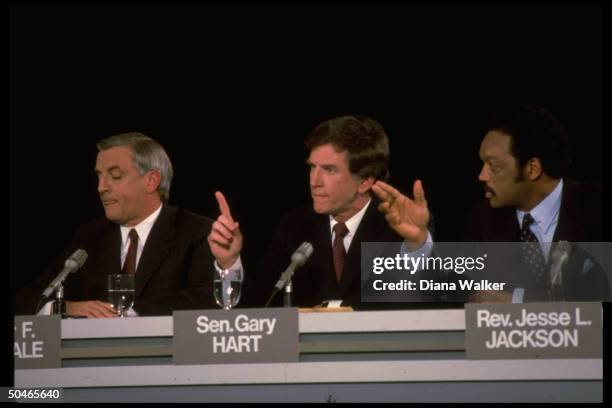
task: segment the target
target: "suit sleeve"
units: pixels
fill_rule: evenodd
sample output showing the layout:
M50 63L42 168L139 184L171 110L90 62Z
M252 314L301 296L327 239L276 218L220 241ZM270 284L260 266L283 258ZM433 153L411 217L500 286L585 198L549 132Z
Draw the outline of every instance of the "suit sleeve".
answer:
M242 306L253 307L263 307L271 294L275 284L282 273L289 264L291 255L287 250L287 242L291 223L288 215L284 215L274 233L271 242L259 263L258 268L245 271L244 292L244 302L240 302ZM282 299L282 295L277 295L271 305L278 305Z
M176 250L182 253L180 262L180 266L176 272L176 284L170 284L166 286L160 284L146 296L136 301L134 307L140 316L165 315L171 315L173 310L208 309L217 307L213 295L213 267L214 258L211 253L206 239L206 234L203 232L185 248Z

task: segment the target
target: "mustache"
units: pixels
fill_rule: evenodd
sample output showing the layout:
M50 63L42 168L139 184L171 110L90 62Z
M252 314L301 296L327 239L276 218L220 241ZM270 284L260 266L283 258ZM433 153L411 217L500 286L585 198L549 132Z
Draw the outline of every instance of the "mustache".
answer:
M489 192L494 195L496 195L496 192L491 188L484 183L481 183L482 188L487 192Z

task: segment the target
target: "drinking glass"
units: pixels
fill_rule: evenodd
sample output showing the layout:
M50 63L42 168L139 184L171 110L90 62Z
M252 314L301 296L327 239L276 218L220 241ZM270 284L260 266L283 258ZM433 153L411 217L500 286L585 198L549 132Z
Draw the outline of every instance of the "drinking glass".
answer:
M214 295L216 303L225 310L228 310L236 306L239 303L242 282L243 278L242 271L238 271L222 270L215 268L213 283Z
M117 312L119 317L127 317L127 311L133 306L135 294L134 285L134 275L128 274L110 274L108 277L108 301Z

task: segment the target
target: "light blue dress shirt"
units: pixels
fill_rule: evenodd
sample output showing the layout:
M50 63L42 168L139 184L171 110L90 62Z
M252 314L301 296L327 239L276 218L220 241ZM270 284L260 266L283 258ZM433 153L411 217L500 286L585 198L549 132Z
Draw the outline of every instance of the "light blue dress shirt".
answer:
M563 179L561 179L553 191L535 207L529 212L535 221L530 225L530 229L538 239L541 248L545 259L548 263L551 245L558 224L563 185ZM522 303L524 291L524 288L515 288L513 294L512 303ZM526 212L516 209L516 215L520 227Z

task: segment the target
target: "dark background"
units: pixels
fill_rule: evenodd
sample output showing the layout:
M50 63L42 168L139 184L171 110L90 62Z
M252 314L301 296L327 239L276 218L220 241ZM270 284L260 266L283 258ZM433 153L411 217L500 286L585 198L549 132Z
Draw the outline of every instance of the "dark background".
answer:
M274 6L94 7L14 7L10 9L10 274L15 288L29 282L64 248L78 224L104 214L96 194L95 141L124 131L142 131L165 146L176 168L170 202L213 218L219 214L213 192L222 189L245 235L244 257L259 258L281 214L293 206L309 203L303 138L317 123L342 114L360 114L373 117L385 126L391 142L391 183L408 193L415 178L421 178L437 225L437 241L459 241L470 204L482 194L476 178L481 164L477 154L486 113L498 104L538 104L551 110L565 126L574 148L573 179L603 182L603 6L450 7L398 6L375 7L354 5L339 7Z
M390 137L392 184L408 193L415 178L422 178L437 223L437 241L459 241L470 205L482 194L476 178L481 164L477 154L487 111L500 104L536 104L548 108L563 122L572 142L575 163L569 176L581 180L604 182L604 157L607 153L604 123L604 23L608 9L600 3L588 6L552 5L530 6L243 6L119 6L109 7L79 6L13 6L9 8L9 292L29 282L65 247L77 225L104 214L96 194L95 141L124 131L142 131L165 146L176 168L170 202L215 218L218 212L213 193L218 188L225 193L245 235L244 258L255 259L261 255L283 210L309 202L303 138L317 123L342 114L369 115L382 123ZM9 326L7 365L13 367L11 331ZM609 337L608 324L604 324L604 345ZM8 296L9 317L14 300Z

